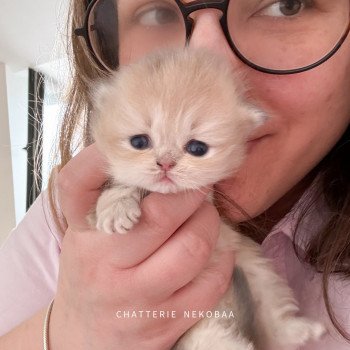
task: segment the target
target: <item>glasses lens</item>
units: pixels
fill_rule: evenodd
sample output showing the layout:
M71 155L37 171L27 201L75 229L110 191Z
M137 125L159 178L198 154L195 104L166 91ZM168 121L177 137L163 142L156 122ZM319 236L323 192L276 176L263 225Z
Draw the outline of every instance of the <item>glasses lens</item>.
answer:
M278 70L291 70L305 67L320 60L329 54L347 33L349 22L350 4L349 0L284 0L280 1L262 0L230 0L229 5L227 19L231 42L245 59L256 65L267 69ZM183 16L174 0L98 0L91 9L88 21L90 41L95 54L99 60L107 69L114 70L121 64L128 63L156 50L169 47L184 47L186 40L186 30Z
M317 62L331 52L346 33L349 23L349 0L339 0L335 1L323 0L289 0L281 1L241 0L235 1L230 0L227 20L232 43L237 49L248 61L263 68L278 70L289 70L301 68Z
M162 48L175 47L184 47L186 39L186 31L183 17L174 0L99 0L95 4L90 13L89 18L89 36L95 54L103 65L109 69L113 70L117 68L118 64L122 64L133 61L147 54Z
M113 70L117 68L119 63L118 52L118 44L119 40L118 35L118 29L117 6L115 0L101 0L96 2L91 10L88 20L88 32L91 45L96 56L102 65L109 69Z

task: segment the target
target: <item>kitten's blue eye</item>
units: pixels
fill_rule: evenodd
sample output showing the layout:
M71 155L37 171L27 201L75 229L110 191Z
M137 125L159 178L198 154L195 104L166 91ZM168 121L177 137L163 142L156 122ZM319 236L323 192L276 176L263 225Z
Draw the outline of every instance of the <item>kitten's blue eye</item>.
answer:
M136 135L130 138L130 143L135 149L142 150L149 148L151 144L149 137L146 135Z
M188 142L186 146L186 151L191 155L199 157L204 155L208 152L209 148L209 146L203 142L195 140L192 140Z

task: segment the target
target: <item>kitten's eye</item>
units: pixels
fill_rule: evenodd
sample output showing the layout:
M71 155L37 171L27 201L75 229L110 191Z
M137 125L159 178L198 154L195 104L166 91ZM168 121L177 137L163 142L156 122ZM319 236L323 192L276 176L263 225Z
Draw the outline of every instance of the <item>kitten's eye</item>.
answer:
M209 146L203 142L195 140L192 140L188 142L186 146L186 151L191 155L199 157L204 155L208 152Z
M148 135L136 135L130 138L130 143L135 149L142 150L149 148L151 145L150 139L149 139Z

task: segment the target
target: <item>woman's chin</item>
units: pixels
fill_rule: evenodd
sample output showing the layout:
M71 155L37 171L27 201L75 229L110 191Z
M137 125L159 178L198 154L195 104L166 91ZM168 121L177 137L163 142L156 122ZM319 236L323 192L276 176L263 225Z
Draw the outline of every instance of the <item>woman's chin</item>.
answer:
M226 218L230 221L238 223L244 221L248 220L252 215L255 216L256 212L252 212L257 208L252 208L257 200L252 203L249 199L247 195L248 191L243 188L244 184L241 183L237 184L234 176L234 178L226 179L214 185L214 202L219 211L222 216Z

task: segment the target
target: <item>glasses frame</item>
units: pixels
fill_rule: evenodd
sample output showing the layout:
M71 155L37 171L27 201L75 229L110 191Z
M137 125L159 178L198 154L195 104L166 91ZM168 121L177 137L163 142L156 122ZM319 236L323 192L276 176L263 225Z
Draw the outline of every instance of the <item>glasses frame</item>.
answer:
M285 75L301 73L312 69L320 65L325 62L335 54L340 48L348 36L350 29L350 13L349 16L349 22L347 28L337 43L329 53L317 61L309 65L299 68L284 70L279 70L267 68L257 65L246 58L239 50L234 43L229 32L227 20L227 11L230 1L231 0L210 0L212 1L195 0L188 3L184 3L180 0L174 0L179 8L184 20L186 31L186 38L185 45L189 45L195 24L195 21L190 16L193 12L205 9L216 9L222 12L222 15L219 21L226 39L230 47L236 56L246 65L258 71L269 74L278 75ZM113 71L103 63L98 57L93 48L89 34L89 20L91 12L95 5L99 0L87 0L87 7L83 27L77 28L73 31L75 35L83 37L96 63L104 70Z

